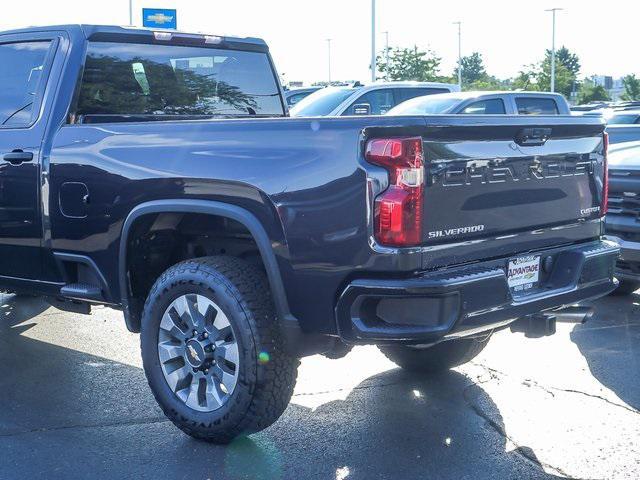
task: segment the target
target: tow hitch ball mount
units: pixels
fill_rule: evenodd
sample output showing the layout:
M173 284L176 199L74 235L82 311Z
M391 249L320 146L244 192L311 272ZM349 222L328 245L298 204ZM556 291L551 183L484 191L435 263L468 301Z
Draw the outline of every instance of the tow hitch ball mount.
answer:
M524 333L527 338L539 338L552 335L556 332L556 322L573 323L584 323L593 315L594 311L592 307L582 307L574 306L555 311L536 314L520 318L511 324L510 328L512 332Z

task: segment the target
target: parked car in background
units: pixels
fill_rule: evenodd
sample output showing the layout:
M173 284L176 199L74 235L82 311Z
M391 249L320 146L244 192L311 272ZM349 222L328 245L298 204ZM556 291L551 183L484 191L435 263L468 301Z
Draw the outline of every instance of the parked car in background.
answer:
M311 94L319 90L324 87L318 86L309 87L289 89L284 91L284 97L289 108L290 108L297 104L297 103Z
M373 115L383 115L395 106L414 97L459 91L459 86L452 84L429 82L386 82L364 85L357 83L351 86L335 87L327 87L312 94L302 100L291 109L291 115L299 117L324 116Z
M608 124L605 131L609 134L609 141L610 145L615 145L630 142L635 142L640 141L640 124Z
M562 95L554 93L537 93L496 91L492 92L476 91L460 92L413 98L391 109L387 114L392 115L456 114L488 114L531 115L549 115L570 114L569 105Z
M611 105L611 107L617 110L632 110L639 109L640 107L640 101L624 101L626 102L622 102L616 103Z
M640 124L640 109L636 110L626 110L616 111L608 118L607 123L609 125L616 125L618 124L623 125Z
M616 266L616 276L620 281L620 285L616 292L622 294L628 294L640 288L640 224L638 220L640 216L640 141L622 143L610 148L608 158L609 173L608 192L608 208L605 227L607 238L615 241L621 246L621 254Z
M596 111L608 108L611 106L612 102L593 101L595 102L590 102L586 104L572 106L570 109L572 113L579 114L584 114L584 113Z

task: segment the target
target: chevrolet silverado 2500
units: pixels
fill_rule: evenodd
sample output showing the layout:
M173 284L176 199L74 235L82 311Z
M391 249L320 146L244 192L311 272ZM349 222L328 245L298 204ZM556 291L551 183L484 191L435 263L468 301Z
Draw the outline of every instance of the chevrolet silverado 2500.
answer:
M153 394L168 417L187 434L218 443L265 428L281 416L293 392L299 357L319 353L336 357L356 344L375 344L399 366L421 371L446 369L469 360L486 345L493 331L509 327L532 336L552 333L556 320L585 315L581 310L562 308L609 293L615 286L612 272L619 248L601 237L606 203L606 139L600 119L565 116L434 116L290 118L267 46L262 40L87 25L30 28L0 34L0 233L0 285L4 290L42 295L59 308L85 314L97 303L122 310L128 330L141 333L142 361Z

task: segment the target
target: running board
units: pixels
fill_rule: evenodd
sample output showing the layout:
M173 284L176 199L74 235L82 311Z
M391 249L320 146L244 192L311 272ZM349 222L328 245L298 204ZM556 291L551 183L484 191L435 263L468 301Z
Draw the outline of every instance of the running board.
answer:
M75 283L73 284L68 284L60 288L60 295L68 299L99 302L104 301L103 293L100 287L94 285L81 283Z

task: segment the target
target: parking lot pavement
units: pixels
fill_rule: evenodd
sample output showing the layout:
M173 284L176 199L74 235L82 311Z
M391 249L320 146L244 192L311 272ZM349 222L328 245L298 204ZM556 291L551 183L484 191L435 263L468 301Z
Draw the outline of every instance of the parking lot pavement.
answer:
M0 478L152 478L225 479L526 478L640 478L640 296L610 297L596 302L597 315L586 325L560 325L556 336L531 341L518 334L498 333L475 362L443 375L426 378L401 372L373 347L355 348L346 358L332 361L319 356L303 359L293 401L281 420L265 431L222 448L191 440L166 421L148 390L140 364L137 336L126 332L120 313L100 307L89 317L60 312L35 298L0 297L0 391Z

